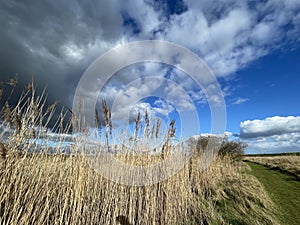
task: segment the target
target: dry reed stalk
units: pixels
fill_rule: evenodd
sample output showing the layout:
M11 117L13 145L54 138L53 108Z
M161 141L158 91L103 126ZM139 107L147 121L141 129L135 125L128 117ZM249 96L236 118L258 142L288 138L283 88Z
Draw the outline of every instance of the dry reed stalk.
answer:
M136 150L137 139L138 139L140 127L141 121L141 116L139 111L138 114L136 118L135 119L135 123L134 138L134 149Z
M112 127L111 120L111 113L107 105L105 100L103 98L102 103L102 107L104 119L105 127L106 128L105 133L105 144L109 152L110 149L109 148L109 134L111 134Z
M95 108L95 121L96 127L98 127L100 123L99 114L97 108Z
M22 123L19 115L21 113L16 111L14 113L14 119L16 134L19 135L21 131L22 127Z
M13 123L12 122L12 113L9 105L7 101L6 101L4 110L4 114L5 116L4 121L8 123L11 129Z
M7 150L3 143L1 141L0 143L0 156L2 160L5 160L7 155Z

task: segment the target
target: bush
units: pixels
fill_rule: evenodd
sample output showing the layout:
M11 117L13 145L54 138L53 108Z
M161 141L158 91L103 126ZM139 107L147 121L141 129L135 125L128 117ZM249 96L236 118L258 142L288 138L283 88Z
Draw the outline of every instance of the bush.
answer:
M209 137L205 136L201 136L203 137L199 137L197 141L197 144L196 149L198 150L202 150L206 149L209 141Z
M243 154L244 154L244 150L247 146L247 144L239 141L232 141L224 140L218 153L221 157L228 156L233 159L240 159Z
M222 159L224 156L228 156L233 159L240 159L240 157L244 154L244 150L247 146L247 144L236 140L232 140L230 141L229 142L228 137L220 136L198 136L196 142L194 142L196 145L196 149L197 153L200 153L208 149L208 145L210 142L212 146L213 145L212 143L218 141L216 142L221 143L220 148L218 152L218 154Z

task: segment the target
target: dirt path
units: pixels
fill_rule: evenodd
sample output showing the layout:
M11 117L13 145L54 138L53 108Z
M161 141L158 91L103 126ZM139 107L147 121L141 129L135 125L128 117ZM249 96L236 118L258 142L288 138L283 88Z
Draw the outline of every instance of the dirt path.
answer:
M270 169L267 167L260 165L254 163L248 162L248 165L252 168L251 174L257 177L260 182L262 183L266 190L269 194L271 198L278 208L278 218L282 224L293 225L293 224L298 225L300 224L300 181L298 181L292 176L288 174L275 170Z

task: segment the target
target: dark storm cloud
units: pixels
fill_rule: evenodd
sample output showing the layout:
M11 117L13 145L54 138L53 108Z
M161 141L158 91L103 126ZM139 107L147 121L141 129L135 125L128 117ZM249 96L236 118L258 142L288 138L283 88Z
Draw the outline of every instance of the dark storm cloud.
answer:
M122 36L122 18L116 1L59 1L47 0L45 1L1 1L0 6L0 47L1 51L0 58L0 63L1 81L7 80L18 73L21 86L34 78L42 89L47 84L50 99L55 99L70 105L74 88L87 66L98 56L106 50Z

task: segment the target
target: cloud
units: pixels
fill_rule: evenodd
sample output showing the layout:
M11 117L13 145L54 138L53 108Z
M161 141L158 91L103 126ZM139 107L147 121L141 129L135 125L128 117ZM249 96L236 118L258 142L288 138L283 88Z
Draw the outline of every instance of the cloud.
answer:
M248 146L245 152L248 153L272 153L293 152L299 152L300 150L300 134L298 133L288 133L290 134L276 135L272 136L263 138L246 139L242 139L248 144Z
M232 103L232 104L237 105L245 103L246 102L250 100L247 98L238 97L235 99L234 100Z
M111 106L113 111L112 115L116 120L128 119L130 112L136 112L130 115L130 122L137 116L138 108L141 112L146 110L154 116L162 115L167 117L175 110L180 111L185 111L196 110L188 89L186 90L184 85L180 85L176 79L172 81L165 77L168 73L168 69L157 63L155 64L148 64L142 65L138 64L118 72L108 83L102 92L99 99L105 99L108 101L108 105ZM142 103L147 97L154 97L159 98L152 104L148 104ZM135 75L129 76L127 75L134 71L136 71ZM146 106L143 111L142 106ZM141 72L142 76L139 75Z
M264 152L265 153L272 153L285 152L300 151L300 117L296 117L292 116L285 117L273 116L275 117L270 117L263 120L249 120L245 121L240 124L240 138L244 141L248 143L247 152L256 153Z
M276 29L276 25L272 22L262 22L258 24L257 24L254 28L251 35L252 41L256 44L262 46L267 45L273 41L275 40L272 38L278 39L278 40L282 38L281 35L283 34L279 33L282 31Z
M192 139L196 140L202 137L216 137L221 139L222 140L231 138L233 134L230 132L227 131L221 134L204 133L203 133L199 135L195 135L191 136L191 140Z
M147 110L148 112L152 109L149 103L142 102L141 96L145 97L155 96L155 91L162 85L158 81L152 80L152 82L147 82L146 84L143 80L139 79L132 82L124 88L122 90L116 91L117 95L111 96L114 100L108 103L110 103L112 107L112 118L118 120L127 120L132 121L136 118L139 111L143 111ZM110 88L106 89L109 94L113 94L110 89ZM132 113L130 117L130 112L134 112ZM144 110L143 109L144 106Z
M0 13L0 18L2 30L0 33L0 43L1 53L0 55L2 79L6 79L16 73L20 74L20 79L21 85L29 81L33 75L36 81L43 87L47 84L50 93L49 97L53 99L59 99L65 104L70 104L69 97L72 93L77 82L84 71L94 58L98 56L115 45L122 38L123 22L122 17L119 13L119 4L115 1L92 1L88 3L79 1L75 1L71 4L67 1L45 1L41 3L30 1L26 3L12 0L10 1L1 2Z
M128 42L151 39L158 39L172 41L190 49L204 59L217 77L227 77L246 67L254 61L278 49L284 49L287 44L298 45L300 28L300 5L298 0L274 1L246 1L220 0L217 4L213 1L181 0L176 1L177 9L165 2L148 0L132 2L122 2L114 0L68 1L47 0L40 2L11 0L0 2L0 23L1 27L0 36L0 69L2 80L6 80L16 73L20 73L20 82L22 86L34 77L42 89L47 83L50 101L58 100L63 104L71 107L76 86L82 75L89 65L99 56L114 47ZM188 110L193 108L189 97L197 103L206 103L205 97L197 85L184 74L161 65L147 64L143 66L130 68L120 73L114 81L102 93L111 106L115 96L124 93L121 109L126 109L126 91L123 86L135 80L153 75L167 77L181 86L186 91L184 95L175 95L179 88L169 84L165 88L171 100L177 98L178 104L182 110ZM138 87L130 87L130 97L136 96L141 92L145 94L150 93L149 87L154 85L149 83ZM208 91L211 96L208 100L214 104L218 104L221 100L213 95L214 87L207 87ZM95 93L95 89L91 88L86 90L86 95L91 96ZM238 98L232 103L239 104L247 100ZM127 113L120 113L123 117Z
M281 40L285 43L294 41L299 38L294 34L299 32L299 22L293 21L298 12L297 8L299 4L293 1L287 3L279 1L256 2L244 1L240 2L232 1L220 1L218 5L210 1L203 1L200 3L194 0L188 0L187 3L188 10L181 14L172 16L165 24L165 29L161 32L159 37L179 43L198 52L209 65L217 76L226 76L240 70L255 60L278 48L285 47Z
M289 116L287 117L273 116L275 117L270 117L263 120L251 120L253 121L248 120L240 123L240 137L245 138L250 138L267 137L275 135L280 135L292 133L296 132L300 132L300 117Z
M170 113L171 113L175 110L173 106L165 101L161 100L163 99L159 99L155 101L154 104L157 107L153 107L155 108L153 109L156 113L161 114L166 117L168 117Z

